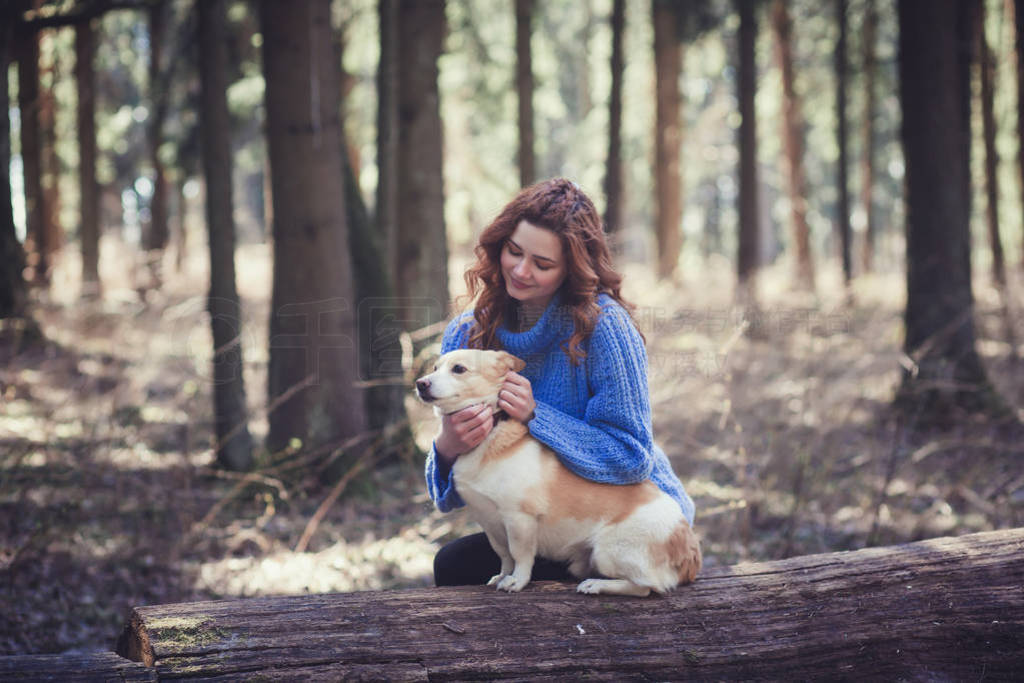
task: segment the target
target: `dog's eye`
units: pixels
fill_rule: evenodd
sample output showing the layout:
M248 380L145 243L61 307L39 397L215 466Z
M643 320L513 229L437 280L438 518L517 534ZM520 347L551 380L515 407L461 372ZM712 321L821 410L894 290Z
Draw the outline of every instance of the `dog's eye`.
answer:
M457 364L452 367L452 372L455 374L461 374L465 372L466 372L466 368L464 366L460 365Z

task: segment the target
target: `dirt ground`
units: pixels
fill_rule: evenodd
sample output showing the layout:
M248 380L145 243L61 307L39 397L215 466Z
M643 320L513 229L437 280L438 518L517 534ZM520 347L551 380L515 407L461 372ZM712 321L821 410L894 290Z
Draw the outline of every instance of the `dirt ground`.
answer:
M328 492L303 471L267 465L255 486L212 468L209 366L210 343L201 265L188 264L180 274L167 262L162 293L139 296L140 272L118 244L104 243L107 286L102 301L80 302L74 272L59 272L53 291L36 310L48 343L0 364L0 654L110 650L130 606L220 597L398 588L430 584L432 556L441 543L473 529L463 513L440 515L424 492L421 456L389 464L354 482L322 520L305 552L294 548ZM889 406L901 374L901 275L860 278L848 304L833 274L820 277L818 298L790 293L784 264L763 273L756 336L744 327L744 314L731 303L731 276L726 263L689 269L677 284L658 284L643 267L626 267L626 291L648 343L655 434L698 505L697 524L708 565L864 547L1024 524L1024 438L983 420L965 417L935 435L914 434L891 419ZM265 246L239 250L239 285L246 313L244 348L253 434L258 440L266 431L264 407L269 264ZM1024 327L1017 323L1012 343L996 292L978 287L978 346L994 383L1011 406L1024 407ZM409 410L420 445L430 443L432 417L410 397Z

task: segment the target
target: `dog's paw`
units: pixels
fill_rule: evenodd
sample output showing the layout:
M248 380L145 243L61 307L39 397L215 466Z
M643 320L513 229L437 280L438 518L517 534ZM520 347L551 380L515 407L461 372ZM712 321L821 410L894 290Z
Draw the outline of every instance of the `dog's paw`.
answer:
M587 594L597 594L601 593L601 584L600 580L592 579L588 579L579 583L577 587L577 592Z
M517 578L514 574L505 577L498 582L497 587L500 590L511 592L520 592L530 581Z
M510 575L504 573L500 573L493 576L487 583L488 586L497 585L502 581Z

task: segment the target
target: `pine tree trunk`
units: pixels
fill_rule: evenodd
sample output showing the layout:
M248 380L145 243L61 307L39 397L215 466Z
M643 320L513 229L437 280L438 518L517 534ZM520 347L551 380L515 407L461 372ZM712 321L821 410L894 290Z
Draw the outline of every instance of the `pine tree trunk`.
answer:
M0 320L22 317L26 313L27 297L27 288L24 278L25 262L23 248L17 237L13 214L10 169L11 146L9 113L10 109L8 82L8 58L13 46L15 25L13 11L9 8L0 8Z
M782 134L788 173L788 185L791 213L793 241L796 251L795 285L800 289L812 292L815 288L815 276L813 258L810 246L809 228L806 216L807 206L807 190L803 159L803 122L799 97L796 93L792 49L792 22L784 0L775 0L772 6L772 24L775 37L776 57L782 77L783 93L783 117Z
M356 294L359 301L359 328L361 377L369 385L366 391L368 426L375 430L400 422L406 418L404 403L406 389L400 378L404 377L400 337L405 330L400 317L404 312L395 296L396 288L393 275L397 229L398 109L397 52L398 0L378 0L381 54L378 70L378 176L376 216L372 219L367 212L351 169L346 168L346 197L355 275Z
M343 187L342 139L339 114L340 63L331 43L330 0L305 0L287 3L265 0L260 4L266 89L267 133L272 180L274 257L268 377L269 423L267 446L274 453L300 441L303 450L329 456L344 448L347 441L364 433L366 424L363 392L357 388L356 308Z
M398 213L398 144L399 140L398 109L398 0L378 0L378 8L380 40L380 54L377 77L378 103L377 157L378 177L375 218L377 243L383 256L385 271L394 290L395 284L395 269L397 265Z
M737 266L738 270L738 298L745 303L756 302L756 274L760 264L760 238L758 185L756 119L755 112L756 74L755 48L757 32L757 0L735 0L740 19L738 37L739 57L738 80L738 97L741 120L739 131L739 230Z
M980 0L976 3L978 14L974 23L975 37L975 53L979 61L981 88L981 104L985 161L986 224L992 258L992 278L998 288L1003 291L1006 286L1005 260L999 222L998 201L998 174L999 158L996 146L996 122L994 108L994 56L986 38L985 29L985 3Z
M75 42L76 58L75 73L78 95L77 125L79 146L79 182L81 211L79 235L82 255L82 294L88 296L97 295L101 289L98 270L100 229L99 220L99 208L100 192L96 177L97 145L95 119L95 74L93 65L95 50L94 30L90 19L76 25L76 38Z
M1016 64L1017 74L1017 106L1016 110L1017 126L1017 161L1019 172L1019 188L1021 195L1021 203L1024 204L1024 0L1014 0L1015 50L1017 58ZM1022 238L1020 258L1020 267L1024 271L1024 231L1022 231Z
M51 62L44 73L48 73L50 86L40 91L40 102L39 117L42 139L42 161L43 165L42 182L43 200L42 204L46 251L45 256L47 267L52 268L56 256L63 245L63 237L60 221L60 195L59 180L61 176L61 163L57 151L56 94L59 66L59 54L51 50Z
M621 155L622 139L622 95L624 71L625 0L614 0L611 17L612 47L610 66L611 76L611 91L609 97L609 127L608 150L604 188L606 197L605 228L608 233L616 233L621 229L624 215L623 204L623 167Z
M515 0L516 18L516 79L518 103L519 154L520 186L525 187L533 183L536 179L534 147L533 106L534 81L533 76L531 43L532 29L533 0Z
M224 0L204 0L197 4L199 41L201 96L200 118L203 165L206 184L206 212L210 254L210 285L208 303L213 341L214 416L216 437L216 456L219 464L228 470L243 471L252 468L252 440L249 432L243 371L242 336L242 311L236 287L235 266L235 226L233 215L231 128L226 96L227 86L227 37Z
M836 11L839 34L835 55L837 135L838 156L837 183L837 230L839 235L844 282L848 288L852 278L851 239L852 233L850 216L848 165L847 99L848 79L847 52L847 41L848 25L847 14L848 4L847 0L836 0Z
M864 272L871 272L874 267L874 256L876 245L876 224L873 210L875 128L874 124L877 110L876 81L877 68L875 51L878 18L876 0L867 0L862 33L864 88L865 103L862 125L863 150L861 160L861 202L865 217L864 238L861 247L861 265Z
M439 105L437 61L442 53L446 24L444 0L401 0L398 18L398 162L396 266L394 270L398 297L404 312L401 317L409 329L415 329L441 321L447 317L449 305L448 280L448 255L444 217L442 133Z
M680 163L682 136L680 78L682 67L682 47L678 29L678 13L686 10L675 3L656 0L652 3L656 89L655 152L655 193L656 233L658 249L658 276L662 279L673 278L682 248L682 177Z
M32 283L41 286L47 284L49 272L47 235L44 217L42 182L42 140L39 111L40 98L39 39L37 32L23 29L18 37L18 102L20 113L20 138L23 169L27 242L32 246L27 256L32 273Z
M149 78L151 117L148 133L149 153L154 175L154 186L150 209L151 218L144 245L147 250L164 250L169 240L168 209L169 191L164 162L160 158L159 150L163 142L163 129L169 104L168 100L169 96L162 70L165 35L165 24L169 7L166 0L163 0L149 7L150 48Z
M928 420L947 420L952 410L991 408L994 398L975 347L971 277L968 192L969 162L968 152L969 110L964 104L970 93L962 51L963 16L958 0L899 0L899 82L903 117L901 134L906 162L907 242L907 288L905 353L915 365L905 372L897 404Z

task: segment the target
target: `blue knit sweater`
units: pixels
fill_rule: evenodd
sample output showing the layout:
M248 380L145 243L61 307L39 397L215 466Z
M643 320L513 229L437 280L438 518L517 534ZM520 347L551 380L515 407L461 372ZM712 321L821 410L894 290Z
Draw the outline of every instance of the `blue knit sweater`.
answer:
M502 327L497 331L501 347L528 363L520 373L530 381L536 403L535 416L527 424L532 435L553 450L570 470L585 478L602 483L627 484L650 479L678 502L691 525L696 509L662 450L653 442L645 347L627 312L608 295L599 295L601 313L591 338L583 346L588 356L576 367L562 346L574 331L570 309L561 306L561 296L557 293L540 319L530 330L517 333ZM425 464L428 493L442 513L464 505L450 468L439 466L436 450L433 446ZM465 313L449 322L442 340L442 353L466 347L474 319L471 313Z

